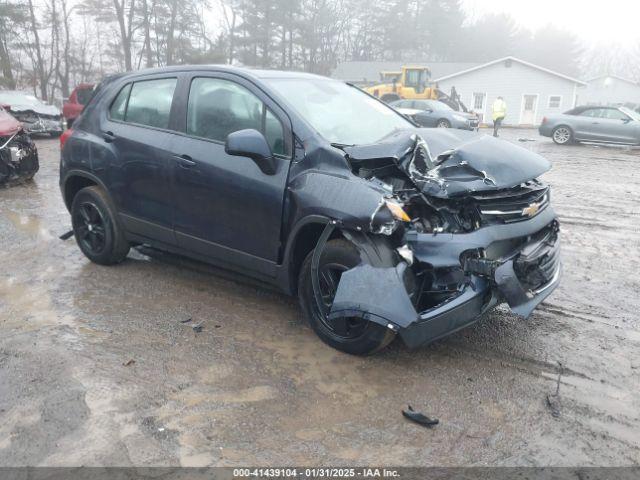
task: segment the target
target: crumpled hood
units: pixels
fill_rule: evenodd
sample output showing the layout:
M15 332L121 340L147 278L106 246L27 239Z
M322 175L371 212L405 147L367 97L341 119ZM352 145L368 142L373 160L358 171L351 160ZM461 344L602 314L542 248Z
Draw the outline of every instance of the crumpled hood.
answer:
M61 114L59 109L53 105L40 105L36 106L32 105L25 105L13 104L9 107L11 112L19 113L34 112L35 114L51 116L60 116Z
M476 191L486 191L510 188L537 177L550 169L550 163L539 155L523 148L493 137L477 133L451 129L427 129L423 128L396 132L380 143L360 146L343 147L348 159L355 162L368 161L393 162L426 194L443 198L454 196Z

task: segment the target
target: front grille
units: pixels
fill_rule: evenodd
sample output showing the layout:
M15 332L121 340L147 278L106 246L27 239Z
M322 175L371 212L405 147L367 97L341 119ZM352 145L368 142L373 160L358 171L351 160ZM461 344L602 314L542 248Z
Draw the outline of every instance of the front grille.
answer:
M543 211L549 204L549 187L537 181L531 181L514 188L490 192L478 192L472 197L477 207L482 224L510 223L529 219Z

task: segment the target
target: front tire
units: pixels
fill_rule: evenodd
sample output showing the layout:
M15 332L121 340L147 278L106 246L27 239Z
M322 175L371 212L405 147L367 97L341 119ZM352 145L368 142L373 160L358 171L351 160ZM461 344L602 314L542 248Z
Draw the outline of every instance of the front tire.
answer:
M379 324L356 317L346 317L334 320L327 319L325 313L329 311L342 273L354 267L360 263L360 255L352 243L343 239L335 239L326 243L319 260L318 271L323 302L323 312L317 303L313 291L311 266L314 251L310 252L303 263L298 281L298 294L301 307L312 328L322 341L333 348L352 355L366 355L374 353L388 345L395 337L395 333Z
M451 128L451 124L448 120L444 119L439 119L436 125L437 128Z
M92 186L81 189L76 195L73 200L71 209L72 225L76 241L84 255L95 263L103 265L111 265L119 263L125 259L129 251L130 246L125 237L124 232L117 220L117 213L106 193L99 186Z
M571 129L566 126L562 125L555 128L552 132L552 138L555 143L559 145L565 145L570 144L573 140L573 133Z

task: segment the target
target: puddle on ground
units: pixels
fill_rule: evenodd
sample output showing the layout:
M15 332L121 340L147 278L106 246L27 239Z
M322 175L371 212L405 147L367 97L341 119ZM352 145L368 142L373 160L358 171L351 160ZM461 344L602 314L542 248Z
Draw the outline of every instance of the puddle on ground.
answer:
M40 218L32 215L25 214L21 214L11 211L4 211L3 216L7 218L14 226L18 230L31 236L35 236L47 241L54 239L54 236L44 227Z
M4 325L28 329L37 329L45 326L74 325L72 316L58 312L53 306L47 289L50 285L44 284L25 284L17 282L13 276L0 281L0 300L4 306Z

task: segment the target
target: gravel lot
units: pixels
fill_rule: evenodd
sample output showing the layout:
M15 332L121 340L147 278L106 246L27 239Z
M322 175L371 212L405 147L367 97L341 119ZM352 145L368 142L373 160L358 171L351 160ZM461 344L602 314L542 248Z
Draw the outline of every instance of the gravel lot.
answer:
M553 187L553 199L562 221L564 276L561 287L525 322L503 309L490 314L480 323L445 340L416 351L408 351L398 342L377 356L356 359L327 348L301 320L296 300L223 276L215 269L167 255L150 257L134 251L122 265L108 268L89 263L72 240L58 240L71 223L58 191L58 140L37 140L42 168L32 183L0 191L0 466L33 465L354 465L636 465L640 464L640 150L590 145L559 147L531 130L504 130L503 137L530 148L552 160L554 169L544 177ZM425 429L403 419L400 412L408 403L441 421L435 429ZM559 417L553 417L545 399L554 392L561 369ZM197 334L190 325L202 323L203 330Z

